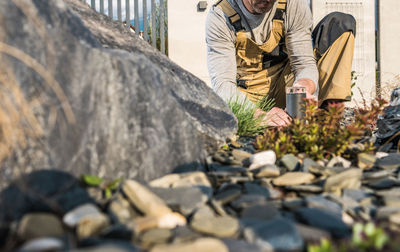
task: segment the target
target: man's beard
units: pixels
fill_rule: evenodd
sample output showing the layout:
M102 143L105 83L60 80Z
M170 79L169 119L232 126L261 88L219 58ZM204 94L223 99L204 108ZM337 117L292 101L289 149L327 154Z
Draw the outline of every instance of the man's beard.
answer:
M271 10L275 2L275 1L266 2L264 1L254 3L258 0L254 0L256 1L251 1L253 2L252 6L255 12L259 14L262 14L267 12Z

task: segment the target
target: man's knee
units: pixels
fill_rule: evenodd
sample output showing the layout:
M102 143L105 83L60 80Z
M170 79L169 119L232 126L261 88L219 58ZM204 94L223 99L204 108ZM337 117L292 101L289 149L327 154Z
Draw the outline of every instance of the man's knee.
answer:
M326 16L328 22L332 22L332 25L339 28L342 32L343 33L349 31L351 31L355 36L356 34L356 21L354 17L350 14L348 14L340 12L332 12Z
M356 36L356 22L355 18L351 15L340 12L332 12L323 18L318 24L315 28L312 34L312 38L314 43L314 47L318 49L319 53L322 54L342 35L346 32L352 32Z

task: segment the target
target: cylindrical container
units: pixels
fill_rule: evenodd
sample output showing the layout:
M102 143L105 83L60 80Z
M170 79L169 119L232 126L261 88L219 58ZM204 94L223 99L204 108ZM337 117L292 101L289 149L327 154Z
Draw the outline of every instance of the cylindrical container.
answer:
M304 87L287 87L286 90L286 112L293 118L297 118L301 119L304 115L304 111L300 110L304 109L306 94L306 88Z

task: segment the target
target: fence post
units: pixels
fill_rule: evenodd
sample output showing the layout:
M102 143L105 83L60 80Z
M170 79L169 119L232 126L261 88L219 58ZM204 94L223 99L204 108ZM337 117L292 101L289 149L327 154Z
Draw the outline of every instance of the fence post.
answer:
M118 0L117 3L117 13L118 19L121 23L122 21L122 13L121 0Z
M164 0L160 0L160 18L159 16L160 24L160 49L163 54L165 54L165 35L164 24L165 20L164 15Z
M100 0L100 13L103 14L104 14L104 0Z
M157 41L156 34L156 9L155 0L151 0L151 30L152 36L151 34L152 40L152 45L153 47L157 47L156 44L156 39Z
M148 30L147 13L147 0L142 0L143 2L143 37L145 41L148 41Z
M108 15L112 20L113 18L113 0L108 0Z
M134 25L136 34L139 35L139 11L138 0L134 0L134 17L135 21Z
M126 24L128 31L130 31L130 8L129 4L130 6L130 1L128 0L126 0L126 20L125 18Z

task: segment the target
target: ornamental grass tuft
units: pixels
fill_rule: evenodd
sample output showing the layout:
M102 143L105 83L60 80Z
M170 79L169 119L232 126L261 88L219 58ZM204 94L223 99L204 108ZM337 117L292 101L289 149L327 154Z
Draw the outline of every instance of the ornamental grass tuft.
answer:
M232 112L236 117L238 121L238 127L237 136L246 136L251 137L259 135L263 133L267 127L267 126L261 124L265 116L262 116L255 118L255 114L257 107L267 112L274 106L274 101L271 99L263 98L259 103L255 105L250 101L246 100L242 100L237 96L231 98L227 103Z

